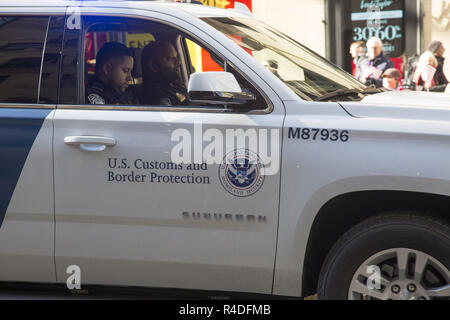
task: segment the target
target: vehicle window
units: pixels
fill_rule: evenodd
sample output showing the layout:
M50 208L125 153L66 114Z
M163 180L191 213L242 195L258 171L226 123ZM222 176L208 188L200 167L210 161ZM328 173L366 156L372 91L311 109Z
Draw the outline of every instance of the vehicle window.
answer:
M144 83L145 73L142 69L142 60L145 48L152 44L161 43L173 50L169 52L179 55L179 48L177 44L177 33L169 27L149 21L141 21L137 19L131 19L100 17L87 17L85 21L85 32L83 36L84 46L84 77L83 84L85 91L85 104L127 105L152 105L158 103L149 103L149 94L155 92L156 83L148 90L148 84ZM186 75L180 74L179 85L185 87ZM165 55L163 48L159 55Z
M225 71L233 74L237 81L242 91L254 96L254 101L251 101L238 107L240 110L261 109L267 109L267 103L256 88L227 62L220 58L218 56L199 44L194 40L185 37L186 54L186 58L189 68L189 74L196 72L202 72L217 71L221 72ZM215 105L215 107L233 109L233 105Z
M243 18L203 18L203 20L224 34L251 55L287 85L302 98L309 100L316 99L337 90L354 90L359 91L367 88L344 71L290 38L258 20Z
M38 99L39 79L41 70L41 66L44 43L49 21L49 17L38 17L0 16L0 103L37 103Z
M211 55L210 53L195 42L189 39L185 39L186 46L189 60L193 68L190 70L193 72L219 71L224 71L223 61L217 57Z
M97 17L86 17L84 21L82 65L84 69L82 85L84 89L84 104L155 106L169 106L223 108L230 108L225 104L194 103L190 101L187 91L189 78L192 73L210 71L226 71L226 62L177 29L155 22L135 19ZM267 103L238 72L233 71L243 91L254 93L258 97L242 109L249 108L257 104L262 109L267 108ZM231 72L232 68L228 66L227 72Z

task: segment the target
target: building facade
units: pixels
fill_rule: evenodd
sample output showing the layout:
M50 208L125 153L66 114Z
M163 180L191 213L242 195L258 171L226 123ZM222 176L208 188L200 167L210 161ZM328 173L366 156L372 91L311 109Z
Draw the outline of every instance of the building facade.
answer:
M365 41L372 36L382 37L385 53L392 58L400 60L403 56L409 57L414 54L422 54L432 40L438 40L442 41L447 50L444 56L450 57L450 0L238 0L244 3L252 10L255 17L275 27L350 72L352 68L349 47L352 42L358 40ZM227 8L234 7L235 0L201 0L202 4ZM446 74L450 77L450 62L445 65Z
M426 49L427 45L433 40L438 40L443 42L445 48L447 49L444 56L448 58L446 63L444 65L444 72L450 80L450 0L423 0L423 33L422 31L423 44L422 48Z

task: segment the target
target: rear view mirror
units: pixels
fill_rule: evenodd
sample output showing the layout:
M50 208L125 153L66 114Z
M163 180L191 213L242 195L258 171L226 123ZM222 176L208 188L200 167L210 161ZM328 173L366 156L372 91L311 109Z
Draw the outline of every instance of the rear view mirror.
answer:
M197 73L193 73L190 77L188 85L188 93L190 101L196 103L223 104L244 104L255 100L255 96L251 93L243 91L232 73L224 72L199 72Z

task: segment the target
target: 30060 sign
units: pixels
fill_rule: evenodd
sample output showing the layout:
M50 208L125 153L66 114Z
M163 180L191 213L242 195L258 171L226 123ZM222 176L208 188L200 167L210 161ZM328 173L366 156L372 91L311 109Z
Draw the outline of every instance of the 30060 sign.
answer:
M373 28L367 26L363 28L359 27L354 28L354 34L353 41L366 41L372 37L379 37L382 41L386 40L391 41L402 37L402 33L401 26L395 25L388 25L386 26L382 26L378 28Z

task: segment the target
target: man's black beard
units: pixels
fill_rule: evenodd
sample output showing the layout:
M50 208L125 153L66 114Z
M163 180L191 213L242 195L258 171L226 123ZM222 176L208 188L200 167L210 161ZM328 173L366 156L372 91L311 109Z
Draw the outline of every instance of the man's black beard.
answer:
M184 81L182 79L181 73L173 70L167 70L166 68L162 68L158 66L156 71L152 71L148 69L143 74L144 82L158 82L166 85L169 84L173 86L180 87L185 87Z
M160 73L162 80L163 80L168 83L177 84L181 82L181 77L180 73L175 70L169 70L161 68L160 69Z

